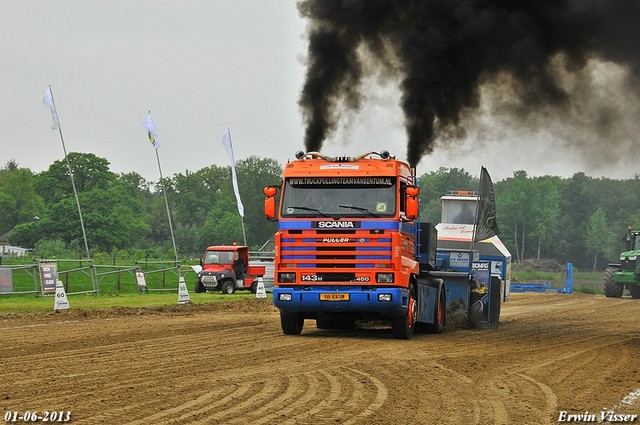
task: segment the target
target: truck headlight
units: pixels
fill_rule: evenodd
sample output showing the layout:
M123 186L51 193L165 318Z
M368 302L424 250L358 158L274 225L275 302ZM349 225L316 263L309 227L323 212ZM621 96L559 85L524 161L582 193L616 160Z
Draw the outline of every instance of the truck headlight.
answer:
M376 276L376 281L379 283L393 283L394 281L394 274L392 273L377 273Z
M279 301L285 301L287 302L292 300L292 294L290 293L280 293L278 297Z
M378 301L381 302L391 302L392 300L392 294L388 293L382 293L378 294Z
M287 272L283 272L278 274L278 282L281 283L291 283L295 282L296 274L294 273Z

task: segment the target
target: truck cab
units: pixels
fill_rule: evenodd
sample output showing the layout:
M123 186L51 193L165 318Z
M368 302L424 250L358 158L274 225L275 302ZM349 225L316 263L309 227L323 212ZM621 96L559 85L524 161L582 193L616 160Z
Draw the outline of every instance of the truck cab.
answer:
M202 269L198 272L195 287L195 292L201 292L218 290L225 294L232 294L238 289L248 289L255 293L258 277L264 276L265 268L260 266L253 267L249 265L249 251L247 246L229 245L222 246L209 246L205 251L200 261Z
M444 282L440 279L431 279L420 270L429 270L431 265L421 262L434 257L420 251L419 190L416 184L415 170L403 161L397 160L386 151L366 153L358 157L330 157L317 152L300 153L283 169L283 182L279 188L271 186L264 188L266 218L278 221L278 230L274 237L275 248L273 301L279 311L284 334L297 335L301 333L305 319L315 320L318 329L341 329L354 327L357 321L385 321L390 323L394 338L409 339L418 324L429 332L441 333L445 324L445 305ZM281 194L278 209L275 197L279 189Z

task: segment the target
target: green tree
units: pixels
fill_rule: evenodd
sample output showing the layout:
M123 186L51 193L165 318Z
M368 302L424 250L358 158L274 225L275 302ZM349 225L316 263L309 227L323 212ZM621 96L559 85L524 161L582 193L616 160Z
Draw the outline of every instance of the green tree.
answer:
M152 242L157 243L164 241L171 241L171 236L165 201L163 196L161 193L152 198L150 208L150 212L147 221L149 225L150 229L149 237ZM172 217L174 221L176 220Z
M220 167L214 165L209 167L201 169L195 172L186 171L185 174L177 174L172 178L167 190L170 195L170 199L172 207L175 211L176 221L187 228L201 226L205 221L212 206L216 203L222 186L228 182L229 175L228 168Z
M44 214L45 209L44 200L34 191L34 175L29 169L23 168L10 168L0 173L0 207L2 212L0 215L0 233L4 233L10 230L18 224L28 223L40 216Z
M240 216L235 212L220 206L210 212L209 216L202 227L199 236L199 243L202 251L206 246L215 245L229 245L235 243L243 245L243 237Z
M609 227L606 214L602 208L599 208L589 217L584 236L586 252L594 256L593 269L595 271L597 266L598 256L600 254L608 251L613 239L613 235Z
M514 172L513 176L495 185L496 199L496 206L500 229L504 229L501 237L510 242L510 248L515 248L516 255L516 259L520 261L525 258L526 239L530 230L531 214L533 207L531 192L531 186L526 172L522 170Z
M278 185L281 180L282 167L276 160L269 158L260 158L256 156L251 156L245 159L238 161L236 165L239 189L245 212L244 222L248 245L255 248L263 245L268 239L272 238L276 231L276 223L268 221L264 215L264 198L263 187L270 185ZM232 192L231 178L225 189ZM238 212L234 202L230 210Z
M530 234L537 238L537 258L540 259L541 255L541 251L543 247L549 247L553 242L558 232L558 222L560 214L560 209L559 205L560 195L557 188L557 183L553 178L546 177L536 179L532 182L534 186L534 194L533 205L535 205L535 212L533 219L534 231Z
M1 169L0 167L0 174L7 172L15 171L19 168L19 164L17 163L15 159L9 159Z
M143 195L137 186L142 183L138 176L131 174L120 179L108 169L108 161L91 154L72 153L69 157L73 169L90 251L103 250L109 252L115 247L125 247L135 245L139 240L147 237L149 229ZM33 247L40 239L60 239L70 246L74 244L84 245L78 210L66 166L66 162L56 161L44 172L39 175L34 184L47 199L47 208L38 223L32 223L16 228L17 234L12 236L28 247Z
M66 243L61 239L40 239L35 245L34 250L35 254L40 258L71 258L76 256L79 254L74 252L72 253L69 252Z
M82 153L72 152L68 154L68 158L73 174L75 186L78 193L95 189L107 189L117 178L116 174L109 170L109 163L106 159L98 157L91 153ZM36 190L45 201L54 203L65 197L73 196L73 189L69 172L65 159L56 161L49 166L48 170L40 174L36 182Z

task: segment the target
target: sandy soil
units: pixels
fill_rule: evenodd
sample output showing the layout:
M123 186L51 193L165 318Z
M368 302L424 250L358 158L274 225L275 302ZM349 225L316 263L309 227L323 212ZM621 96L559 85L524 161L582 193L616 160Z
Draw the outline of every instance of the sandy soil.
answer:
M606 298L601 296L548 294L514 294L504 306L499 330L448 329L443 335L418 334L408 341L392 339L389 329L362 329L355 331L317 330L313 321L306 321L302 336L285 336L281 333L278 314L268 299L147 309L115 309L87 312L72 310L60 313L0 316L0 414L11 411L71 411L73 424L167 424L190 423L215 424L374 424L437 423L466 424L555 424L561 414L597 414L608 407L618 413L640 414L640 300Z

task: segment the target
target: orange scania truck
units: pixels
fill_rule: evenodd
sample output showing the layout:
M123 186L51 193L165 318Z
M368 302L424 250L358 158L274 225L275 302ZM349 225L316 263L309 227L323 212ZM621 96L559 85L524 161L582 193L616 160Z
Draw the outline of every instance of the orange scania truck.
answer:
M279 222L275 237L275 268L273 298L275 306L280 310L281 326L285 335L300 335L305 319L314 319L319 329L353 329L358 321L389 321L394 338L410 339L415 329L441 334L445 326L447 309L453 314L469 315L470 292L474 282L471 263L478 256L467 252L468 267L457 271L436 269L436 229L429 223L419 223L419 190L414 170L405 162L395 159L386 151L367 153L358 157L329 157L317 152L297 152L296 159L284 165L282 187L268 186L264 188L266 218ZM455 299L447 300L448 291Z

